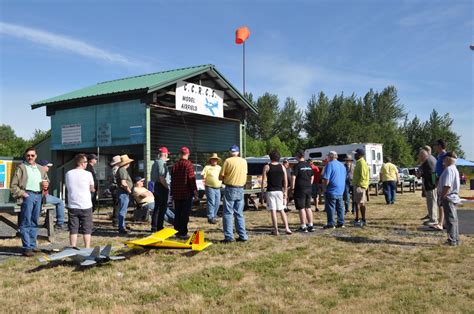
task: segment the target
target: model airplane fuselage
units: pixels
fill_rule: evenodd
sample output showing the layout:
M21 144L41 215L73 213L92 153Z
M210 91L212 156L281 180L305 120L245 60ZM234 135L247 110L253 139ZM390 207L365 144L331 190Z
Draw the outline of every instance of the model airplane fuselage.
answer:
M39 258L39 262L50 262L54 261L63 260L69 258L82 266L91 266L96 264L113 260L120 260L126 258L123 256L109 256L112 250L112 246L110 244L104 247L97 246L93 248L86 248L82 249L74 248L69 248L57 253L49 255Z
M183 242L168 240L167 239L179 232L170 228L165 228L147 237L141 239L126 241L125 244L130 247L157 248L182 249L190 249L196 251L201 251L213 244L209 242L205 242L204 236L204 232L200 230L195 231L187 241Z

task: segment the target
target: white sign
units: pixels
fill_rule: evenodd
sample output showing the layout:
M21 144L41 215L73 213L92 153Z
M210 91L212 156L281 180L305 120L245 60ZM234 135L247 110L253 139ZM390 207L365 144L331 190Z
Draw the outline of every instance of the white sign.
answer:
M81 125L79 124L73 124L69 125L62 125L61 128L61 134L62 144L79 144L82 142L81 129Z
M182 111L222 118L224 115L223 104L224 92L207 87L183 81L178 81L176 88L176 109Z

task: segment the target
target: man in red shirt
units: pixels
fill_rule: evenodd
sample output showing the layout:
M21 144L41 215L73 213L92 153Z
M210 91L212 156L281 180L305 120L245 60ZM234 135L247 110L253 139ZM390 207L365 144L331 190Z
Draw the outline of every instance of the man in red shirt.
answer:
M193 196L196 198L198 197L194 167L191 161L189 161L190 150L186 147L182 147L180 150L181 159L173 166L171 173L171 192L174 202L175 216L174 225L174 229L178 231L177 236L183 238L187 237L188 230L187 226L189 221L189 217L192 206Z
M312 194L315 206L315 211L317 212L319 211L318 207L319 201L319 195L321 192L321 174L320 170L318 166L313 163L315 162L310 160L309 162L311 167L313 171L313 175Z

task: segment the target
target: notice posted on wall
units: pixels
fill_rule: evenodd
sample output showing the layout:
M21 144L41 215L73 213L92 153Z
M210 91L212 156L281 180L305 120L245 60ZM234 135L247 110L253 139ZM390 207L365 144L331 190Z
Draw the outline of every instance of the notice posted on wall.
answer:
M215 117L224 117L223 105L224 93L223 91L217 90L204 86L186 82L187 81L178 81L176 87L176 109L182 111Z
M71 124L67 125L62 125L61 128L61 140L62 144L80 144L82 141L81 124Z

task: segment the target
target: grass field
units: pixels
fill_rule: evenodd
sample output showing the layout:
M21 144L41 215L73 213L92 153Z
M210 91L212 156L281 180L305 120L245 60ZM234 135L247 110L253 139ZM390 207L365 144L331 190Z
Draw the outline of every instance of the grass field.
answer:
M474 237L462 236L462 246L455 248L442 246L447 237L445 233L426 231L420 227L420 218L425 215L424 201L418 192L398 195L397 205L385 206L383 196L372 197L368 207L368 227L362 229L348 226L346 229L276 237L270 235L270 217L267 211L245 211L250 238L249 243L215 244L197 255L182 251L160 250L128 253L129 259L82 270L69 262L63 262L53 266L42 266L36 259L12 258L0 263L0 312L151 312L165 311L206 312L435 312L474 312ZM217 242L223 238L220 222L214 226L207 224L206 218L192 216L189 229L203 227L209 240ZM112 243L119 246L124 239L116 236L105 221L98 223L100 235L93 238L94 244ZM0 240L0 246L7 248L21 245L18 239ZM288 214L293 229L298 226L298 214L294 210ZM147 225L132 225L136 236L143 235ZM315 213L317 225L322 226L326 218L324 213ZM61 234L61 239L65 241L67 234Z

